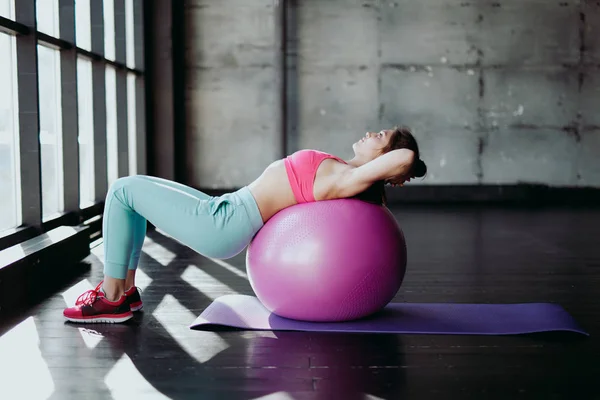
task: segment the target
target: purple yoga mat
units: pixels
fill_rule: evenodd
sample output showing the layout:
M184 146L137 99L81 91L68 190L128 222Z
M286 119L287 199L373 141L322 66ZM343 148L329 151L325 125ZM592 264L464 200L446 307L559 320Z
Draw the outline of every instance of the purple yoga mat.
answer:
M546 303L502 304L413 303L391 303L380 312L364 319L346 322L328 323L319 323L299 321L279 317L269 312L256 297L244 295L225 295L212 302L192 324L190 328L199 330L223 327L239 328L249 330L338 332L432 334L508 335L552 331L569 331L588 335L560 305Z

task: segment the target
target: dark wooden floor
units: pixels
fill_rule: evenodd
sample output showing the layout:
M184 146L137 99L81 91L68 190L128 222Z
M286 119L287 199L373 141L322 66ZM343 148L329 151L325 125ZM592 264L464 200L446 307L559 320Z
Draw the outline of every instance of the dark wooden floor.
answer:
M102 246L94 247L92 256L85 260L90 266L78 279L26 314L0 324L0 399L145 399L149 398L198 399L378 399L434 398L447 399L555 399L600 399L600 210L459 208L393 207L407 238L410 268L395 302L557 302L566 308L592 336L587 338L571 334L543 334L499 337L473 336L329 334L285 332L197 332L187 327L214 298L227 293L252 294L244 269L244 254L222 263L204 258L157 232L150 232L144 248L138 284L143 288L145 311L126 325L75 325L62 322L62 309L84 290L96 285L102 274Z

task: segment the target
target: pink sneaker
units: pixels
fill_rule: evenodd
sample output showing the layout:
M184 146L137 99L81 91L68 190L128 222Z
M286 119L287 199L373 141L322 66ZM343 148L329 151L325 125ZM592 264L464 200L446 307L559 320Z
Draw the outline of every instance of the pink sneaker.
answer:
M127 302L130 306L131 311L135 312L141 310L143 307L143 303L141 297L140 291L137 287L133 286L128 290L124 293L127 297ZM83 300L85 293L79 297L74 305L80 305ZM94 291L99 291L102 286L103 282L102 280L98 285Z
M127 300L128 297L124 295L118 300L114 302L107 300L101 289L102 282L93 290L86 291L78 298L74 307L66 308L63 313L64 316L68 321L80 323L119 323L127 321L133 317L133 313Z
M134 286L124 293L127 297L127 301L130 306L131 311L134 312L141 310L143 308L143 304L140 293L137 287Z

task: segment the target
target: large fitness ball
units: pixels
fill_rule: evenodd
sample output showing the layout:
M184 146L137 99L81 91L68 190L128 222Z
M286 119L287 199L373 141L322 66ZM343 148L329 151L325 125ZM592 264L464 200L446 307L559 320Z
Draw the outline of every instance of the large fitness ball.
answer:
M250 283L257 297L268 310L279 316L303 321L347 321L367 316L385 307L392 299L400 288L406 269L406 248L403 233L390 211L385 207L354 199L337 199L298 204L287 208L272 217L255 236L249 245L246 256L247 271Z

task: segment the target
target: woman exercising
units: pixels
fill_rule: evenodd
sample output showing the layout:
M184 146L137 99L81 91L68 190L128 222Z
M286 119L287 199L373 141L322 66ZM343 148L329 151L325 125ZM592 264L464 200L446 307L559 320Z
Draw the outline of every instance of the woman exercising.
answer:
M142 301L135 283L135 274L146 232L146 220L181 243L208 257L225 259L240 254L268 219L281 210L299 203L354 197L370 201L375 201L385 204L384 185L401 186L412 178L425 176L427 167L419 157L419 150L415 139L407 128L395 128L378 132L369 132L361 139L353 144L354 157L347 161L326 153L314 150L302 150L269 165L255 181L235 192L215 197L178 183L159 178L139 175L120 178L112 184L107 194L103 218L103 232L105 256L104 279L97 287L82 294L73 307L64 309L64 316L68 321L88 323L112 323L123 322L133 317L133 312L142 308Z

